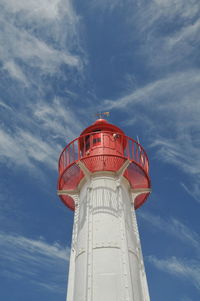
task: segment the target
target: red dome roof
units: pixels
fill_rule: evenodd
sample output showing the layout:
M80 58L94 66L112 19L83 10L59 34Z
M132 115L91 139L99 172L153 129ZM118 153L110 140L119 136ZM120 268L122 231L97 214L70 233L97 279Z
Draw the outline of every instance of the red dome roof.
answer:
M103 119L97 119L94 123L85 129L80 135L81 136L85 134L97 131L110 131L120 133L123 135L125 135L125 134L121 129L114 125L108 122L107 120Z
M94 124L107 123L108 123L108 121L104 119L97 119L94 123Z

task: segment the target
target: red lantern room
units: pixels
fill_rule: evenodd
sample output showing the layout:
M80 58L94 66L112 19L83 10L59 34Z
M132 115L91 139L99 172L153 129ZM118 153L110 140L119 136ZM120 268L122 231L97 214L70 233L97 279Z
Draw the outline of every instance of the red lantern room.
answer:
M90 126L85 129L80 135L80 136L71 142L65 147L60 156L58 170L59 168L58 190L58 194L65 205L74 211L74 204L73 195L77 194L82 183L82 181L86 181L84 170L86 170L92 173L106 171L116 173L123 169L123 176L128 180L131 190L135 193L139 193L134 202L134 204L136 209L144 203L150 192L150 179L148 174L149 166L148 158L145 151L139 143L131 138L127 137L121 129L104 119L98 119Z

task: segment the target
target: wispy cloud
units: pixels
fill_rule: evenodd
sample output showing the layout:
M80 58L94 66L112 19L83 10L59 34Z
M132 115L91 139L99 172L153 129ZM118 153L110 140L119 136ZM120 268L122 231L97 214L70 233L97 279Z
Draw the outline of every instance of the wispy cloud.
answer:
M188 194L193 197L196 201L200 202L200 184L199 186L200 181L200 177L198 177L199 183L192 183L190 189L188 186L183 183L181 183L181 185Z
M58 71L61 64L66 64L70 66L78 66L80 62L78 57L72 55L66 51L57 50L47 43L27 32L23 29L18 29L13 25L5 24L5 29L1 37L2 43L0 44L5 46L0 50L2 54L1 59L4 64L4 69L7 69L10 74L15 76L14 72L10 72L11 70L11 66L14 60L19 61L19 60L26 64L30 67L34 68L38 68L41 72L46 73L50 73ZM20 67L18 66L18 72L24 73L20 69L24 68L22 62Z
M29 2L23 0L19 2L18 2L11 0L7 0L9 1L2 0L1 2L7 10L11 12L12 13L18 13L18 12L22 13L26 13L29 15L25 16L28 18L39 19L42 17L45 20L50 20L54 19L59 18L61 0L54 0L48 1L44 0L44 1L39 0L33 1L32 0L28 1ZM70 1L65 1L66 9L69 13L70 18L71 17L73 16Z
M183 40L187 43L186 39L189 38L190 41L195 38L199 39L200 38L192 34L196 32L200 15L199 12L200 5L198 0L191 1L183 0L171 0L167 1L159 0L149 0L151 1L141 0L128 1L118 0L94 0L91 5L92 8L104 9L110 10L123 8L123 11L127 13L126 17L129 19L129 23L136 27L138 33L137 38L141 39L144 42L142 46L144 50L146 45L150 45L151 43L150 54L152 49L156 51L154 46L159 44L162 48L163 45L164 55L171 49L164 49L164 45L168 44L168 38L171 38L170 42L175 41L177 42ZM175 19L179 21L178 27L176 26ZM168 31L164 26L168 25ZM158 43L156 43L156 38L158 38ZM157 49L157 53L159 53L159 49ZM131 12L130 16L128 12Z
M198 17L199 13L199 2L196 0L192 1L182 0L168 0L170 1L162 0L156 0L148 1L148 2L144 0L143 1L139 1L135 0L136 3L141 10L144 9L143 18L142 20L147 22L143 22L143 26L145 26L141 29L146 29L151 27L156 26L159 20L160 24L170 20L171 21L173 21L174 16L175 17L179 18L179 20L185 20L192 21L193 17ZM174 30L177 30L176 26L174 26ZM140 11L141 15L138 17L142 17L142 14ZM187 27L187 23L185 23L186 28ZM180 28L179 26L178 31Z
M190 42L196 39L198 40L198 34L200 26L200 19L197 19L197 21L184 27L177 33L171 37L169 38L168 43L169 47L175 47L182 42L182 43L186 43L186 42L190 41Z
M66 249L56 242L54 244L50 244L41 239L32 239L13 234L8 234L0 232L0 245L1 249L0 256L1 275L5 277L14 277L15 279L19 279L23 278L23 281L33 283L46 289L56 291L57 293L65 291L65 284L67 264L69 260L70 248Z
M152 142L151 147L155 149L159 159L170 164L174 164L182 170L187 174L191 176L194 176L195 181L199 180L198 179L199 170L200 162L200 158L198 152L198 148L191 143L190 145L188 141L191 141L191 137L187 137L187 133L186 135L183 134L183 136L182 137L178 136L176 141L173 137L173 139L168 139L164 137L160 137L155 139L153 143ZM184 139L184 135L185 137L185 142Z
M70 139L74 139L80 132L83 126L82 121L78 120L75 112L68 105L66 100L64 105L62 100L56 97L52 102L50 107L47 103L41 101L36 104L32 106L32 110L33 116L43 129L50 131L54 138Z
M83 73L82 67L85 63L85 54L81 46L79 32L80 20L70 0L48 0L24 1L2 0L0 6L0 61L2 68L1 79L1 98L0 105L2 126L0 132L0 141L2 146L0 152L0 160L7 165L11 163L19 167L38 168L40 162L51 168L56 168L58 156L63 147L66 137L68 141L73 137L79 134L81 127L81 122L79 122L73 109L73 105L69 105L68 97L74 100L77 96L71 90L71 86L74 86L73 82L77 84Z
M177 219L172 217L168 219L164 219L159 216L160 215L155 215L149 212L145 211L139 211L139 216L148 223L149 223L158 229L172 236L186 244L194 249L195 249L195 251L199 252L200 246L200 239L199 235Z
M186 296L182 297L181 301L192 301L192 299Z
M16 166L17 165L23 168L26 167L32 168L36 164L34 163L38 162L46 164L49 168L56 168L57 159L59 152L58 146L54 147L43 141L41 137L36 136L30 132L25 130L19 129L12 133L2 129L0 129L0 140L1 144L0 155L1 162L9 165L10 162Z
M191 283L198 289L200 289L200 267L199 262L190 260L181 260L174 257L166 259L158 259L157 257L153 256L148 256L146 259L158 269L162 271L178 277L182 279L185 279Z
M5 101L0 100L0 107L2 107L4 109L12 111L12 108L4 102Z
M0 60L4 68L13 79L17 79L27 84L28 81L33 80L36 71L42 74L59 72L59 68L63 64L69 67L82 69L82 60L78 54L82 51L79 42L79 28L78 30L79 19L74 10L70 0L32 1L22 1L18 2L10 0L6 1L2 0L0 5L1 11L0 15L1 23L0 31L1 35L0 42ZM76 45L76 54L72 52ZM34 68L34 72L30 72L30 68Z
M169 69L169 65L173 70L174 66L178 67L191 65L195 66L196 59L195 54L198 50L194 46L199 40L198 30L200 18L200 6L198 0L191 1L183 0L177 0L163 1L157 0L147 1L135 1L136 4L133 10L134 11L132 21L133 26L137 27L137 38L143 41L140 52L144 54L146 61L151 68L158 70L161 66L165 71ZM191 58L192 53L194 56Z
M22 82L26 85L28 85L28 81L25 75L22 70L17 63L11 60L9 60L5 62L3 67L4 71L7 71L11 77L18 80Z
M194 106L193 102L197 102L199 89L200 77L200 72L196 69L192 69L187 71L174 73L168 75L160 79L154 81L144 86L137 88L133 92L126 95L118 99L112 100L105 100L105 104L111 109L121 108L128 111L130 107L139 104L143 106L150 105L154 104L154 110L158 110L163 111L169 106L172 110L178 111L179 110L183 111L184 108L182 108L178 105L183 102L189 107L189 105ZM185 96L183 100L184 93L189 90L191 86L196 90L189 93L197 97L191 100L191 103L189 103L189 95ZM176 102L174 101L174 97L176 98ZM196 92L196 94L193 93Z
M4 125L0 130L0 140L1 144L0 153L0 161L8 165L11 163L21 168L39 168L38 163L42 164L52 169L57 169L57 163L59 155L64 145L68 143L77 136L78 136L83 126L81 121L78 120L74 111L63 102L62 99L56 98L51 102L51 106L44 101L38 101L35 103L28 104L18 112L2 101L0 105L7 112L2 119ZM13 120L12 124L9 125L9 119Z

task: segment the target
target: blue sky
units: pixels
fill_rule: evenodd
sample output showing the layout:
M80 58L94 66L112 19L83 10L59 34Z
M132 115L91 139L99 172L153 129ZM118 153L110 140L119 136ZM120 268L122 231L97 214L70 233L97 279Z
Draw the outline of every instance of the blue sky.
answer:
M63 206L56 195L57 165L59 154L66 143L79 135L81 131L95 120L95 113L100 110L111 111L111 116L109 121L122 128L128 136L139 139L149 155L153 192L144 206L137 211L138 220L150 293L152 301L200 301L200 232L199 221L200 199L200 97L200 62L199 58L200 46L200 0L48 0L0 0L0 115L0 164L1 168L0 199L0 300L37 300L60 301L65 300L66 286L73 213Z

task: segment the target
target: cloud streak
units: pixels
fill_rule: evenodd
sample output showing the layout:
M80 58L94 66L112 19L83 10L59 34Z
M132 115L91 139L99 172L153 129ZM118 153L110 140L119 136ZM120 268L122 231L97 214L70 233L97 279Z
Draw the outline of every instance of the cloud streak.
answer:
M183 183L181 183L181 185L188 194L198 202L200 202L200 185L197 184L199 183L193 183L191 187L190 188L188 187ZM198 179L200 183L200 176Z
M41 239L36 240L13 234L8 234L1 232L0 235L0 244L1 250L0 259L1 273L6 277L18 279L22 279L26 282L32 283L43 288L57 292L63 292L65 288L65 283L67 264L69 260L70 248L65 249L58 243L50 244Z
M191 247L196 251L199 252L200 246L200 239L199 235L181 222L177 219L172 217L173 218L166 219L166 220L158 216L146 211L139 211L139 216L144 220L152 225L158 229L181 241L187 245Z
M80 20L73 7L71 0L25 1L2 0L0 6L0 62L2 67L1 94L0 106L2 126L0 132L0 141L2 146L0 150L0 161L7 165L14 164L14 166L39 169L39 162L52 169L56 169L58 156L62 149L64 139L70 139L80 133L82 123L77 120L76 114L69 103L68 96L73 100L78 96L71 92L71 87L78 83L83 74L83 66L85 62L85 54L80 42L79 31Z
M39 167L38 163L51 169L57 169L57 161L60 153L64 147L63 143L68 143L79 134L83 126L81 121L78 121L76 116L73 110L65 104L63 103L62 99L56 98L52 101L51 106L44 101L39 101L36 103L28 104L19 112L6 104L2 101L0 105L7 114L5 114L2 121L5 125L0 130L0 140L1 144L0 153L0 161L9 166L10 163L21 168L33 169L37 170ZM12 124L8 128L7 126L9 118L13 120ZM77 119L76 123L73 122Z
M0 140L1 144L0 155L1 162L9 165L11 162L15 166L33 168L36 162L44 163L46 165L50 168L56 169L57 164L56 163L59 152L58 145L56 148L43 141L42 139L28 131L20 129L18 129L13 133L0 129Z
M133 11L132 26L137 27L137 38L142 41L142 47L140 47L140 51L144 56L149 68L153 68L154 70L161 71L159 67L168 72L169 68L176 70L184 66L188 69L188 64L191 66L196 66L197 60L196 53L197 49L195 46L200 41L198 33L200 18L200 6L198 0L191 1L183 0L177 0L163 1L157 0L147 1L135 1L135 7L132 6Z
M153 256L149 256L148 255L147 260L158 269L164 272L186 280L193 284L199 291L200 289L200 267L199 262L190 260L182 260L175 258L177 257L173 257L166 259L158 259L157 257Z
M6 70L12 79L21 81L23 85L35 80L35 73L40 74L52 74L60 72L61 65L65 65L69 68L81 70L83 65L82 59L79 54L83 54L79 41L79 19L73 8L70 0L32 1L22 1L18 2L11 0L6 1L2 0L0 6L1 10L0 17L1 22L0 31L0 60L3 65L4 71ZM76 48L76 54L72 51Z
M117 109L121 108L126 111L128 111L130 107L127 106L132 106L137 104L144 105L152 105L154 102L154 109L159 110L164 110L168 106L177 112L179 109L179 103L183 101L184 102L189 102L188 97L181 98L184 94L192 86L197 90L194 92L199 92L200 74L198 70L194 69L189 71L173 73L162 78L154 81L133 91L133 92L122 97L118 99L112 100L105 100L105 104L107 105L109 109ZM169 96L174 95L178 101L176 104ZM192 99L192 101L196 101L196 99ZM193 93L194 91L189 92Z

